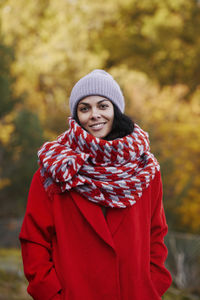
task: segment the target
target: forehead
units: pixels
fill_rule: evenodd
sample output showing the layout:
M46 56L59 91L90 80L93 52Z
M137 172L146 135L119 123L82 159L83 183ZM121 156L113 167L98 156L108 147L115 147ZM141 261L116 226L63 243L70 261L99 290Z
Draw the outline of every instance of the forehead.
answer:
M80 100L79 104L87 104L85 103L92 105L98 104L98 103L103 101L107 101L111 103L111 101L105 97L96 95L91 95L93 96L88 96Z

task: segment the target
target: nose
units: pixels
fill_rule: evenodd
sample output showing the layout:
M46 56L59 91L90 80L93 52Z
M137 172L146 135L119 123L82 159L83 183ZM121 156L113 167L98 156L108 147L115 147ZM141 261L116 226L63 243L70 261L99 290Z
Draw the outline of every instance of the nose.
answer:
M98 119L102 116L100 116L100 111L99 113L98 109L94 108L91 110L91 119Z

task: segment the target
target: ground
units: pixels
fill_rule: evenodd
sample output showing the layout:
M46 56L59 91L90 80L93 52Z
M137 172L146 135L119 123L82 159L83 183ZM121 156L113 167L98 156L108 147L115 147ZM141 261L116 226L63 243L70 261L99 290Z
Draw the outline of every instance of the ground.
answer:
M8 249L2 248L4 249L0 249L0 300L29 300L33 299L26 293L27 282L24 276L20 250L18 249ZM163 298L163 300L200 300L200 297L190 296L184 294L184 292L179 291L175 288L171 288L166 294Z

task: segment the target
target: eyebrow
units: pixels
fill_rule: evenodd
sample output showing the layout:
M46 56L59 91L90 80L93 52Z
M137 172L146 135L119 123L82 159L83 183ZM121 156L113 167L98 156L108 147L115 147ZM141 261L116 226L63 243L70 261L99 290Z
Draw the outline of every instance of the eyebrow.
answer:
M105 101L111 101L107 99L103 99L97 102L97 104L99 104ZM81 104L89 106L90 104L86 102L80 102L79 105L81 105Z

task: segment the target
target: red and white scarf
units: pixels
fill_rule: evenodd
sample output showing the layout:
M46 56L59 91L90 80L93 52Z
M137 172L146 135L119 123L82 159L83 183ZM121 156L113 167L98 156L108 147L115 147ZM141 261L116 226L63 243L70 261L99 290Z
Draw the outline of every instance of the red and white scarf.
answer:
M51 195L54 193L60 193L74 189L91 201L107 207L125 208L133 205L142 196L143 190L147 188L155 176L156 171L159 170L159 165L153 154L150 153L148 134L144 132L136 123L133 133L122 138L110 141L97 138L87 132L73 119L69 117L69 130L58 137L56 141L45 143L40 149L38 153L39 161L41 168L41 175L45 190Z

